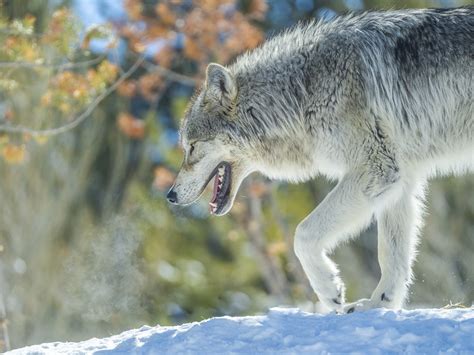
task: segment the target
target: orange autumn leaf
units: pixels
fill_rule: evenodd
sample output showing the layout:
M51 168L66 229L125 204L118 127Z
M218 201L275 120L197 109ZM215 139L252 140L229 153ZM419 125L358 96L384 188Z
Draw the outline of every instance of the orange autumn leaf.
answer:
M256 47L262 42L264 38L262 32L249 24L245 24L242 28L246 31L243 31L245 35L244 38L245 49L251 49Z
M210 48L214 48L218 46L218 39L215 33L209 32L205 32L201 37L201 41L204 45L205 47Z
M174 57L174 52L171 46L167 45L160 50L158 52L155 56L155 60L159 65L164 67L169 68Z
M120 96L127 97L131 97L135 95L137 86L136 81L132 80L125 80L118 86L117 91Z
M137 38L134 37L130 39L130 47L134 52L138 53L142 53L144 52L146 48L146 44Z
M157 167L154 171L154 177L153 186L161 191L166 191L173 183L175 178L175 174L168 169L164 167Z
M161 2L156 5L155 10L160 19L161 22L165 25L169 26L174 24L176 20L176 18L173 12L169 7L167 4Z
M250 2L249 9L250 15L254 18L259 20L263 20L265 17L265 13L267 12L268 8L267 0L251 0Z
M12 121L14 117L15 116L14 111L10 110L12 109L7 109L4 114L4 120L8 121Z
M204 53L196 42L197 41L189 38L186 38L185 44L184 47L184 53L186 57L194 60L199 61L203 59L204 57Z
M82 87L80 87L76 89L72 92L72 95L74 98L79 100L87 97L88 96L88 92L86 88Z
M147 32L147 37L150 38L158 38L165 37L165 36L169 31L169 29L161 24L153 23L153 22L148 25Z
M140 139L144 137L145 133L145 124L143 120L138 119L134 117L128 113L120 113L117 120L118 129L123 132L127 136L133 139Z
M118 68L116 64L114 64L107 60L103 60L99 65L97 69L97 71L103 80L109 83L110 83L115 79L118 74L119 69Z
M16 46L18 42L18 39L16 37L10 36L11 37L7 37L4 42L4 49L10 49Z
M86 74L86 78L91 88L95 89L99 89L103 87L104 83L104 82L100 75L98 75L97 71L93 69L89 69Z
M158 74L154 73L149 73L151 74L146 74L141 76L139 80L138 86L142 95L147 99L151 101L155 99L157 93L162 84L162 78Z
M86 49L89 48L91 41L95 39L109 39L113 36L112 41L107 45L108 49L110 46L114 47L113 42L116 42L116 38L112 33L112 27L105 25L91 25L87 30L82 41L81 46L82 49Z
M72 14L69 9L65 8L61 8L53 12L48 28L45 33L41 39L43 43L52 43L59 40L63 34L65 29L71 22L73 18Z
M125 3L125 7L127 11L129 17L133 20L140 20L142 17L143 6L140 0L126 0Z
M71 112L72 110L72 105L66 102L61 102L58 106L58 108L62 113L67 114Z
M135 29L132 25L128 24L119 28L119 34L123 37L127 39L132 38L135 34Z
M88 86L90 81L90 77L86 78L80 74L69 71L65 71L56 75L56 77L52 81L52 87L60 91L73 95L75 91L79 91L79 93L82 91L88 91ZM47 92L43 97L45 102L41 102L46 104L50 98L48 99L47 94L51 95L51 92ZM78 95L78 93L75 94Z
M2 152L2 156L7 163L14 164L19 164L19 163L23 162L26 156L26 150L24 145L19 146L11 144L6 144L2 149L1 154Z
M56 77L53 82L57 87L58 89L66 91L69 91L71 87L71 83L73 82L75 78L75 74L73 72L69 71L65 71L60 73L59 73Z
M48 91L41 97L40 102L43 107L49 106L51 104L52 100L52 93L49 91Z
M27 61L33 61L38 58L38 53L35 49L34 47L29 46L24 48L23 49L23 58Z
M33 27L36 22L36 17L30 14L27 14L23 19L25 25L29 27Z
M219 8L217 7L233 2L229 0L198 0L196 2L199 7L203 9L207 12L212 12Z

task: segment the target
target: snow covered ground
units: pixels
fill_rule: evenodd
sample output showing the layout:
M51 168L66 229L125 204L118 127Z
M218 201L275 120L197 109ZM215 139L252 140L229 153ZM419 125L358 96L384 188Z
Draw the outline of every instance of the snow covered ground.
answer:
M339 353L354 352L366 354L409 353L418 354L446 352L463 353L474 353L474 308L463 309L431 309L404 311L374 310L346 315L320 315L303 312L297 309L272 308L267 315L243 317L222 317L171 327L153 327L145 326L139 329L127 331L109 338L93 339L76 343L50 343L13 350L8 354L51 354L72 353L76 354L91 353L99 354L108 353L114 354L197 353L202 354L225 353L250 353L254 354L267 353Z

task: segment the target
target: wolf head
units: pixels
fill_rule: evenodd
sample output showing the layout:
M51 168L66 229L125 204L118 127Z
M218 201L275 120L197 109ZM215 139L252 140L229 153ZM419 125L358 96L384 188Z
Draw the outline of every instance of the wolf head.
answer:
M237 117L236 106L238 98L238 87L235 79L229 70L217 64L210 64L207 69L206 80L201 91L191 102L186 113L180 130L181 142L185 156L179 173L173 186L168 193L167 197L169 202L180 205L190 204L199 198L210 180L214 179L213 195L209 204L211 214L220 215L226 214L232 206L239 187L242 181L252 170L247 162L244 146L237 141L234 134L237 130Z

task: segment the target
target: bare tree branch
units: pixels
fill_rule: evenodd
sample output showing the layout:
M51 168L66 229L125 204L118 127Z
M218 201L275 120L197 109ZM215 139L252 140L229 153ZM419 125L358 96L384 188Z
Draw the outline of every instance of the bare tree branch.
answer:
M0 132L13 133L26 133L35 136L54 136L68 131L76 127L85 120L102 101L114 91L119 85L133 74L140 66L144 61L144 57L140 56L132 66L101 94L96 97L92 103L88 106L84 112L65 125L56 128L37 130L26 127L20 126L0 125Z
M56 63L26 62L22 61L10 62L0 62L0 68L35 68L39 67L50 68L57 68L61 70L68 69L83 67L87 67L99 63L107 56L104 54L96 58L88 60L76 62Z
M177 73L164 67L148 62L144 62L144 66L147 70L151 72L155 71L164 76L168 79L172 81L179 82L186 85L195 86L199 84L200 82L201 81L197 79L192 77Z
M0 35L10 35L14 36L31 37L35 37L40 38L44 36L44 33L33 33L35 32L28 33L16 30L14 30L2 28L1 30L0 28Z

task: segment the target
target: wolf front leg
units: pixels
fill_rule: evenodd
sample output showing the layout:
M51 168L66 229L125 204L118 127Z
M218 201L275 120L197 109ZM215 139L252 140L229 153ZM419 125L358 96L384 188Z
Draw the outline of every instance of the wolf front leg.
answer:
M313 212L304 219L297 227L295 237L295 252L300 261L313 289L322 303L333 310L341 311L344 303L344 285L339 276L337 266L326 255L340 243L358 233L370 223L375 210L376 200L367 193L367 186L372 179L364 173L353 172L346 175ZM383 199L385 194L390 188L391 183L384 183L377 188L377 199Z
M417 186L416 190L410 187L405 189L401 197L392 205L375 214L378 224L378 257L381 270L381 279L370 299L361 300L345 306L344 312L349 313L356 311L381 307L398 309L403 306L412 276L411 271L412 265L416 252L417 236L422 223L422 210L423 190L421 186Z

